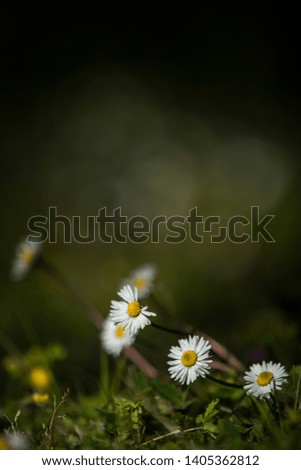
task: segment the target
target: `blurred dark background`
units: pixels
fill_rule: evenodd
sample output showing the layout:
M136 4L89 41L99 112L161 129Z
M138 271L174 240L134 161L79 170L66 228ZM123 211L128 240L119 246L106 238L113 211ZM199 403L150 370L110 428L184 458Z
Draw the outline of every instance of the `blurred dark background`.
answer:
M62 382L91 392L97 385L99 347L98 334L66 293L42 272L34 271L21 283L12 283L8 277L16 245L26 233L27 219L36 214L47 215L49 206L57 206L59 213L69 216L80 215L83 220L105 206L110 210L121 205L124 215L187 215L189 209L196 206L201 215L219 215L225 220L236 214L248 216L252 205L258 205L262 214L277 215L269 227L277 243L196 244L188 240L179 245L157 244L104 244L97 242L87 245L57 243L44 248L45 257L61 269L76 287L106 314L123 278L133 269L146 262L154 262L159 270L157 295L172 313L176 328L177 318L184 318L226 344L247 364L258 347L263 358L283 361L288 367L300 361L300 158L300 108L299 35L298 16L288 8L215 6L205 3L198 7L163 11L151 6L130 10L128 6L114 7L98 12L78 7L42 7L38 10L4 5L0 20L1 52L1 255L0 353L2 358L17 348L23 352L34 344L62 343L68 351L68 357L55 372ZM139 336L137 347L161 369L165 370L166 340L149 329ZM170 320L159 314L158 321L163 324ZM6 373L0 368L1 381L5 383Z

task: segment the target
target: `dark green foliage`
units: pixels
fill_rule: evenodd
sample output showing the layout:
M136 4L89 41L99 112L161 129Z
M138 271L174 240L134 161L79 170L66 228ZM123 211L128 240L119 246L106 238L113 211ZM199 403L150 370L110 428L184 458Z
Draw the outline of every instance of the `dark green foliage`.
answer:
M292 367L288 384L269 401L261 400L246 396L242 390L230 389L202 379L201 386L197 383L190 387L183 387L166 379L149 380L133 366L125 362L121 357L109 374L102 359L103 373L100 378L102 384L98 393L90 396L67 391L59 393L60 386L54 379L49 391L50 401L41 407L30 400L28 385L11 365L16 363L16 358L11 356L5 359L5 366L12 384L18 385L7 399L1 410L1 420L2 438L8 432L16 432L27 436L27 445L33 449L217 449L298 449L301 429L300 398L300 388L301 366ZM57 346L51 346L44 349L32 350L17 359L18 364L29 368L40 360L55 373L54 360L65 357L64 349Z

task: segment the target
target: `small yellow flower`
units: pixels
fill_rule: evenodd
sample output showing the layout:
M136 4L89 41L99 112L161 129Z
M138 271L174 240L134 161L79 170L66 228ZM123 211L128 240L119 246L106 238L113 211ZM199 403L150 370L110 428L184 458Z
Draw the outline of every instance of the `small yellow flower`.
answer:
M9 450L9 447L7 439L3 436L0 436L0 450Z
M51 376L50 372L45 368L40 366L36 366L38 367L35 367L30 371L29 378L30 383L33 389L38 390L44 390L48 388L50 384L51 380Z
M41 406L46 404L49 402L49 398L50 398L48 393L44 393L36 392L32 394L32 399L35 404Z

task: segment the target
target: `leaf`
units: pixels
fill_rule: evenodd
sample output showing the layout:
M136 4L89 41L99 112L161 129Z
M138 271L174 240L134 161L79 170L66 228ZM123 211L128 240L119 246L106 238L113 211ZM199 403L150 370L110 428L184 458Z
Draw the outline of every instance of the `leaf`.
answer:
M292 367L290 374L293 380L294 385L297 381L298 383L299 378L301 375L301 365L297 365L297 366Z
M187 407L189 403L187 403L181 393L172 385L168 383L158 380L154 380L153 382L153 386L154 388L160 396L166 399L172 403L175 406L182 409Z
M259 412L262 419L262 421L272 433L274 429L273 416L269 407L265 401L256 398L252 398L252 400L257 408Z
M196 417L196 423L199 424L203 424L207 423L212 420L213 420L213 418L219 414L219 410L215 408L219 402L219 399L216 399L211 402L208 405L204 414L201 414Z
M208 431L212 433L216 433L218 430L218 429L217 425L211 422L208 422L204 424L204 430Z

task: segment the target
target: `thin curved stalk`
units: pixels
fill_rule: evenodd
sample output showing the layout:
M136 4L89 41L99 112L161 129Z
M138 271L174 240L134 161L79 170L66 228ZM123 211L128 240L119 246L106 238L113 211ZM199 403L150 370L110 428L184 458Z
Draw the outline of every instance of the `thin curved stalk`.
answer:
M99 330L104 322L104 318L97 309L80 294L60 272L57 268L44 259L40 259L38 266L42 268L58 282L73 298L81 308L85 315L94 326ZM132 362L148 377L152 379L157 377L159 374L158 370L147 361L133 346L123 349L124 355Z

